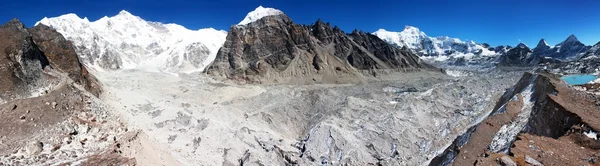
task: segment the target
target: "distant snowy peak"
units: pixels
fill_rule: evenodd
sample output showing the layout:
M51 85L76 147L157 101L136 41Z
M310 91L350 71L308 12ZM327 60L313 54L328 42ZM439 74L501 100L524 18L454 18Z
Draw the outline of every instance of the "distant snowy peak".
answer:
M457 38L452 38L447 36L431 37L428 36L418 28L411 26L405 26L404 30L400 32L393 32L382 29L378 30L372 33L387 42L401 47L405 46L418 53L423 57L435 57L434 60L445 60L453 58L463 58L470 59L475 57L488 56L495 56L496 52L491 49L486 48L487 46L480 45L473 41L463 41Z
M518 48L529 48L525 43L522 42L520 43L515 47Z
M577 38L575 35L571 34L569 37L562 42L556 45L558 46L571 43L578 43L576 44L580 43L582 44Z
M258 6L254 11L249 12L246 16L238 25L246 25L250 23L258 20L264 17L284 14L283 12L277 9L271 8L266 8L262 6Z
M418 49L420 43L423 39L428 38L426 34L418 29L418 28L411 26L405 26L404 30L400 32L394 32L388 31L384 29L380 29L373 33L373 34L377 36L383 40L401 47L406 46L411 49Z
M409 35L420 36L425 36L427 35L418 28L413 26L409 26L407 24L402 32L399 32L404 35L408 35L411 34Z
M549 45L546 41L545 39L541 39L538 43L536 47L536 48L538 47L542 48L540 47L549 47Z
M197 30L191 30L176 24L165 24L158 22L146 21L122 9L118 14L111 17L105 16L91 23L87 18L81 18L75 14L67 14L52 18L45 17L35 24L43 24L52 27L74 43L77 52L83 62L87 65L98 70L134 69L146 69L156 71L179 72L186 72L201 71L213 60L218 50L224 42L227 35L226 31L209 28Z
M567 61L579 59L587 55L586 51L588 51L592 46L587 46L579 41L574 35L570 35L568 38L552 47L547 43L545 39L541 39L533 50L531 56L535 58L548 58L563 61ZM519 44L515 49L519 48L526 46L525 44ZM520 48L519 50L512 52L519 52ZM531 62L536 62L535 60Z

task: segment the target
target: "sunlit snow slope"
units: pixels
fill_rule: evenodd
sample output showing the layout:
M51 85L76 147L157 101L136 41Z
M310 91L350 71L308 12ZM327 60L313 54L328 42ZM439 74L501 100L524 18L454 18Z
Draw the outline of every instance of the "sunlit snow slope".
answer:
M57 17L43 19L35 24L44 24L54 28L61 33L76 46L76 50L84 63L89 66L98 70L137 69L152 71L177 72L188 72L201 71L214 60L218 50L224 42L227 35L226 31L210 28L195 30L191 30L176 24L165 24L158 22L147 21L124 10L112 17L104 17L92 22L85 18L81 18L75 14L67 14Z
M419 53L423 58L432 58L438 60L445 60L451 58L463 58L467 59L489 56L497 56L496 52L492 51L482 44L478 44L473 41L463 41L457 38L453 38L445 36L434 37L430 37L416 27L406 26L404 30L400 32L393 32L381 29L372 33L383 40L401 47L405 46L414 51Z
M249 12L246 16L238 25L246 25L250 23L260 19L267 16L277 15L284 14L283 12L277 9L271 8L267 8L260 6L253 11Z

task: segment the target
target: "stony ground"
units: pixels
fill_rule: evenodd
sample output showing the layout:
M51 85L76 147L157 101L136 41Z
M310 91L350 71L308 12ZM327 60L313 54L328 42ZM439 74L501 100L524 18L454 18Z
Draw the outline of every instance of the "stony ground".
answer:
M523 72L488 71L484 73L456 72L455 77L433 72L416 72L405 74L386 75L364 84L328 85L238 85L218 82L199 74L180 75L134 71L121 71L108 73L95 73L106 89L101 99L126 120L130 129L140 129L142 137L123 150L130 157L135 157L138 165L238 165L242 163L253 165L279 165L293 163L303 165L347 163L353 165L379 164L388 165L419 165L426 164L469 127L487 115L503 91L513 85Z
M111 147L119 143L128 131L127 126L115 117L104 103L90 93L86 92L82 86L75 84L67 76L57 72L51 71L43 73L60 81L52 87L48 87L43 91L34 93L31 97L27 98L12 100L6 103L0 104L0 165L43 165L67 163L75 163L89 160L91 156L111 151ZM110 161L102 161L110 165ZM116 164L125 162L112 162Z

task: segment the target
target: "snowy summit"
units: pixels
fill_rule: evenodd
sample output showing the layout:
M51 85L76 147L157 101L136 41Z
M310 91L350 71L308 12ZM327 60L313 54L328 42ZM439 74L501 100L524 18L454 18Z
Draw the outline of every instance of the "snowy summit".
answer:
M477 56L495 56L496 53L484 47L483 45L477 44L473 41L464 41L457 38L452 38L447 36L431 37L428 36L417 27L409 26L407 24L402 32L396 32L388 31L384 29L380 29L372 33L381 39L391 44L401 47L407 46L406 47L419 53L424 58L434 58L441 61L446 60L451 57L458 58L466 58L468 59Z
M260 6L253 11L249 12L246 16L238 25L246 25L250 23L260 19L264 17L269 16L284 14L283 12L277 9L271 8L267 8Z

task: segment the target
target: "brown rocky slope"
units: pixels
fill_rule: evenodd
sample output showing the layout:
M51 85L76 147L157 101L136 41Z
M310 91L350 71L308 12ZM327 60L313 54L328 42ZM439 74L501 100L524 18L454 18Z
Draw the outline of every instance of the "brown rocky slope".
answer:
M239 82L264 83L274 82L301 83L333 83L356 82L362 80L365 74L370 75L376 74L376 71L387 70L412 71L431 67L421 62L417 56L406 49L399 49L371 34L356 30L349 34L344 33L341 29L336 26L332 27L329 23L325 23L320 20L309 26L296 24L284 14L279 14L262 18L246 25L236 25L231 27L227 36L226 41L219 51L214 62L205 70L210 75L233 79Z
M542 72L537 74L525 73L519 82L511 89L507 91L491 113L489 117L457 139L444 153L433 159L430 165L573 165L598 165L600 161L598 153L600 149L600 142L596 133L600 128L600 105L598 105L599 97L570 87L560 80L559 76Z
M79 61L70 42L64 39L62 35L51 29L41 25L28 29L18 19L13 19L0 27L0 165L53 165L66 164L72 161L99 161L105 165L134 165L135 161L128 158L122 157L115 153L119 146L113 146L122 143L122 136L127 130L116 118L106 112L106 106L101 105L97 97L102 91L100 85ZM80 165L98 165L84 163Z
M0 80L0 91L3 92L0 98L6 101L17 98L17 96L26 96L36 89L43 87L49 83L43 71L46 67L50 67L56 70L67 73L72 80L84 86L90 92L97 96L101 93L101 88L98 82L94 76L88 73L86 68L81 64L78 57L73 48L72 44L68 41L59 33L43 25L39 25L29 29L17 19L13 19L0 27L0 76L7 79Z

